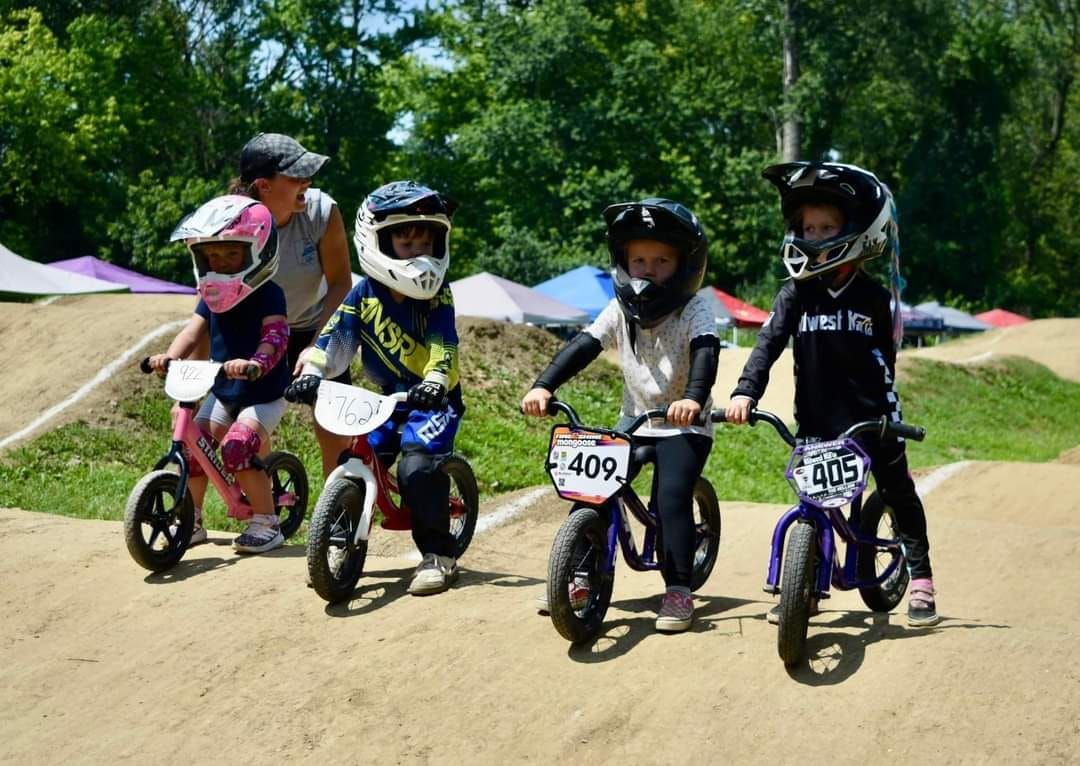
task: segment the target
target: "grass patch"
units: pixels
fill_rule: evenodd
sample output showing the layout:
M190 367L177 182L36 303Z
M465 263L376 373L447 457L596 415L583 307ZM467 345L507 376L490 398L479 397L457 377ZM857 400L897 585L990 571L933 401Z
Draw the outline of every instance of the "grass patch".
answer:
M913 468L965 459L1048 461L1080 442L1080 384L1062 380L1041 365L1017 358L982 366L966 367L918 359L904 363L901 391L906 419L929 429L926 442L908 447ZM131 375L108 423L73 422L46 433L0 457L0 505L85 518L120 520L130 489L169 447L169 403L156 379ZM523 372L543 357L534 354L514 370L505 369L490 354L474 366L480 375L466 385L467 412L456 447L474 465L483 497L549 482L543 466L552 420L523 418L517 405L531 377ZM705 472L722 500L786 502L793 496L782 475L789 451L767 425L751 428L720 427ZM576 407L586 424L614 425L622 384L618 369L600 359L559 394ZM275 434L274 448L296 452L310 471L312 507L322 488L318 452L307 408L291 407ZM206 511L211 528L236 530L240 527L225 517L223 505L212 490ZM634 482L639 491L648 493L648 473Z

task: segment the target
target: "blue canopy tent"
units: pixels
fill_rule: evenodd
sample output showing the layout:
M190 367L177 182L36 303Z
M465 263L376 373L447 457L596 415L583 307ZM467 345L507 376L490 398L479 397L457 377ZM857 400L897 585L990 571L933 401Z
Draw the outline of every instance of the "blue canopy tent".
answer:
M535 285L534 289L556 300L579 309L587 314L592 321L614 297L614 289L610 273L594 266L587 265L578 267L570 271Z

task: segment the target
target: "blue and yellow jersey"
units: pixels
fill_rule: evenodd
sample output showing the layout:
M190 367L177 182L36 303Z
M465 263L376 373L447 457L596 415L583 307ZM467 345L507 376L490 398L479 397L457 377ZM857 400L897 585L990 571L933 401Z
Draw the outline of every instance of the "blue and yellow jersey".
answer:
M452 294L447 284L432 298L427 300L406 299L397 302L387 288L375 280L363 278L353 288L322 330L307 361L322 370L326 377L333 378L343 372L359 351L365 375L380 388L383 395L403 391L424 379L438 381L447 387L451 403L460 411L462 407L459 380L458 343Z

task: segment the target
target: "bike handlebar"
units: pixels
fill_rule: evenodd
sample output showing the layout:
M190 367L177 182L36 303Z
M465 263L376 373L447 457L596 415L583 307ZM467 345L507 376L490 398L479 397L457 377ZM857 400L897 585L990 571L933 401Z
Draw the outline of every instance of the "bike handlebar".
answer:
M249 363L245 368L245 378L250 381L255 381L262 375L261 367L254 363ZM147 374L154 372L150 364L150 357L144 357L139 364L139 368L142 373ZM165 365L166 373L173 360L172 359L167 359Z
M887 416L882 416L878 419L862 421L852 425L836 438L839 440L852 437L867 431L878 431L878 435L883 437L887 434L923 442L926 435L925 428L888 420ZM749 411L748 424L752 426L761 421L769 423L789 446L796 447L796 440L782 420L773 413L755 408ZM713 422L726 422L726 409L713 410L710 416Z
M547 409L547 415L555 415L561 412L566 414L572 427L577 428L585 427L573 407L564 401L552 397L549 401ZM645 423L651 420L666 418L668 407L649 409L635 418L626 429L622 429L624 434L630 435ZM696 422L697 425L704 425L707 421L708 414L702 413Z

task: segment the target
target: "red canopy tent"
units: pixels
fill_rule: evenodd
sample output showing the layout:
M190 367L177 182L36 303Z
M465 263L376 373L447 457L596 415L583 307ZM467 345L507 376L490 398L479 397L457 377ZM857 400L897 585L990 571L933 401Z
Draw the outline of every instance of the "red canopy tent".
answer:
M995 308L975 315L975 318L985 323L997 328L1001 328L1025 323L1031 321L1028 317L999 308Z
M736 326L740 328L760 328L768 317L768 313L729 294L715 287L708 287L717 301Z

